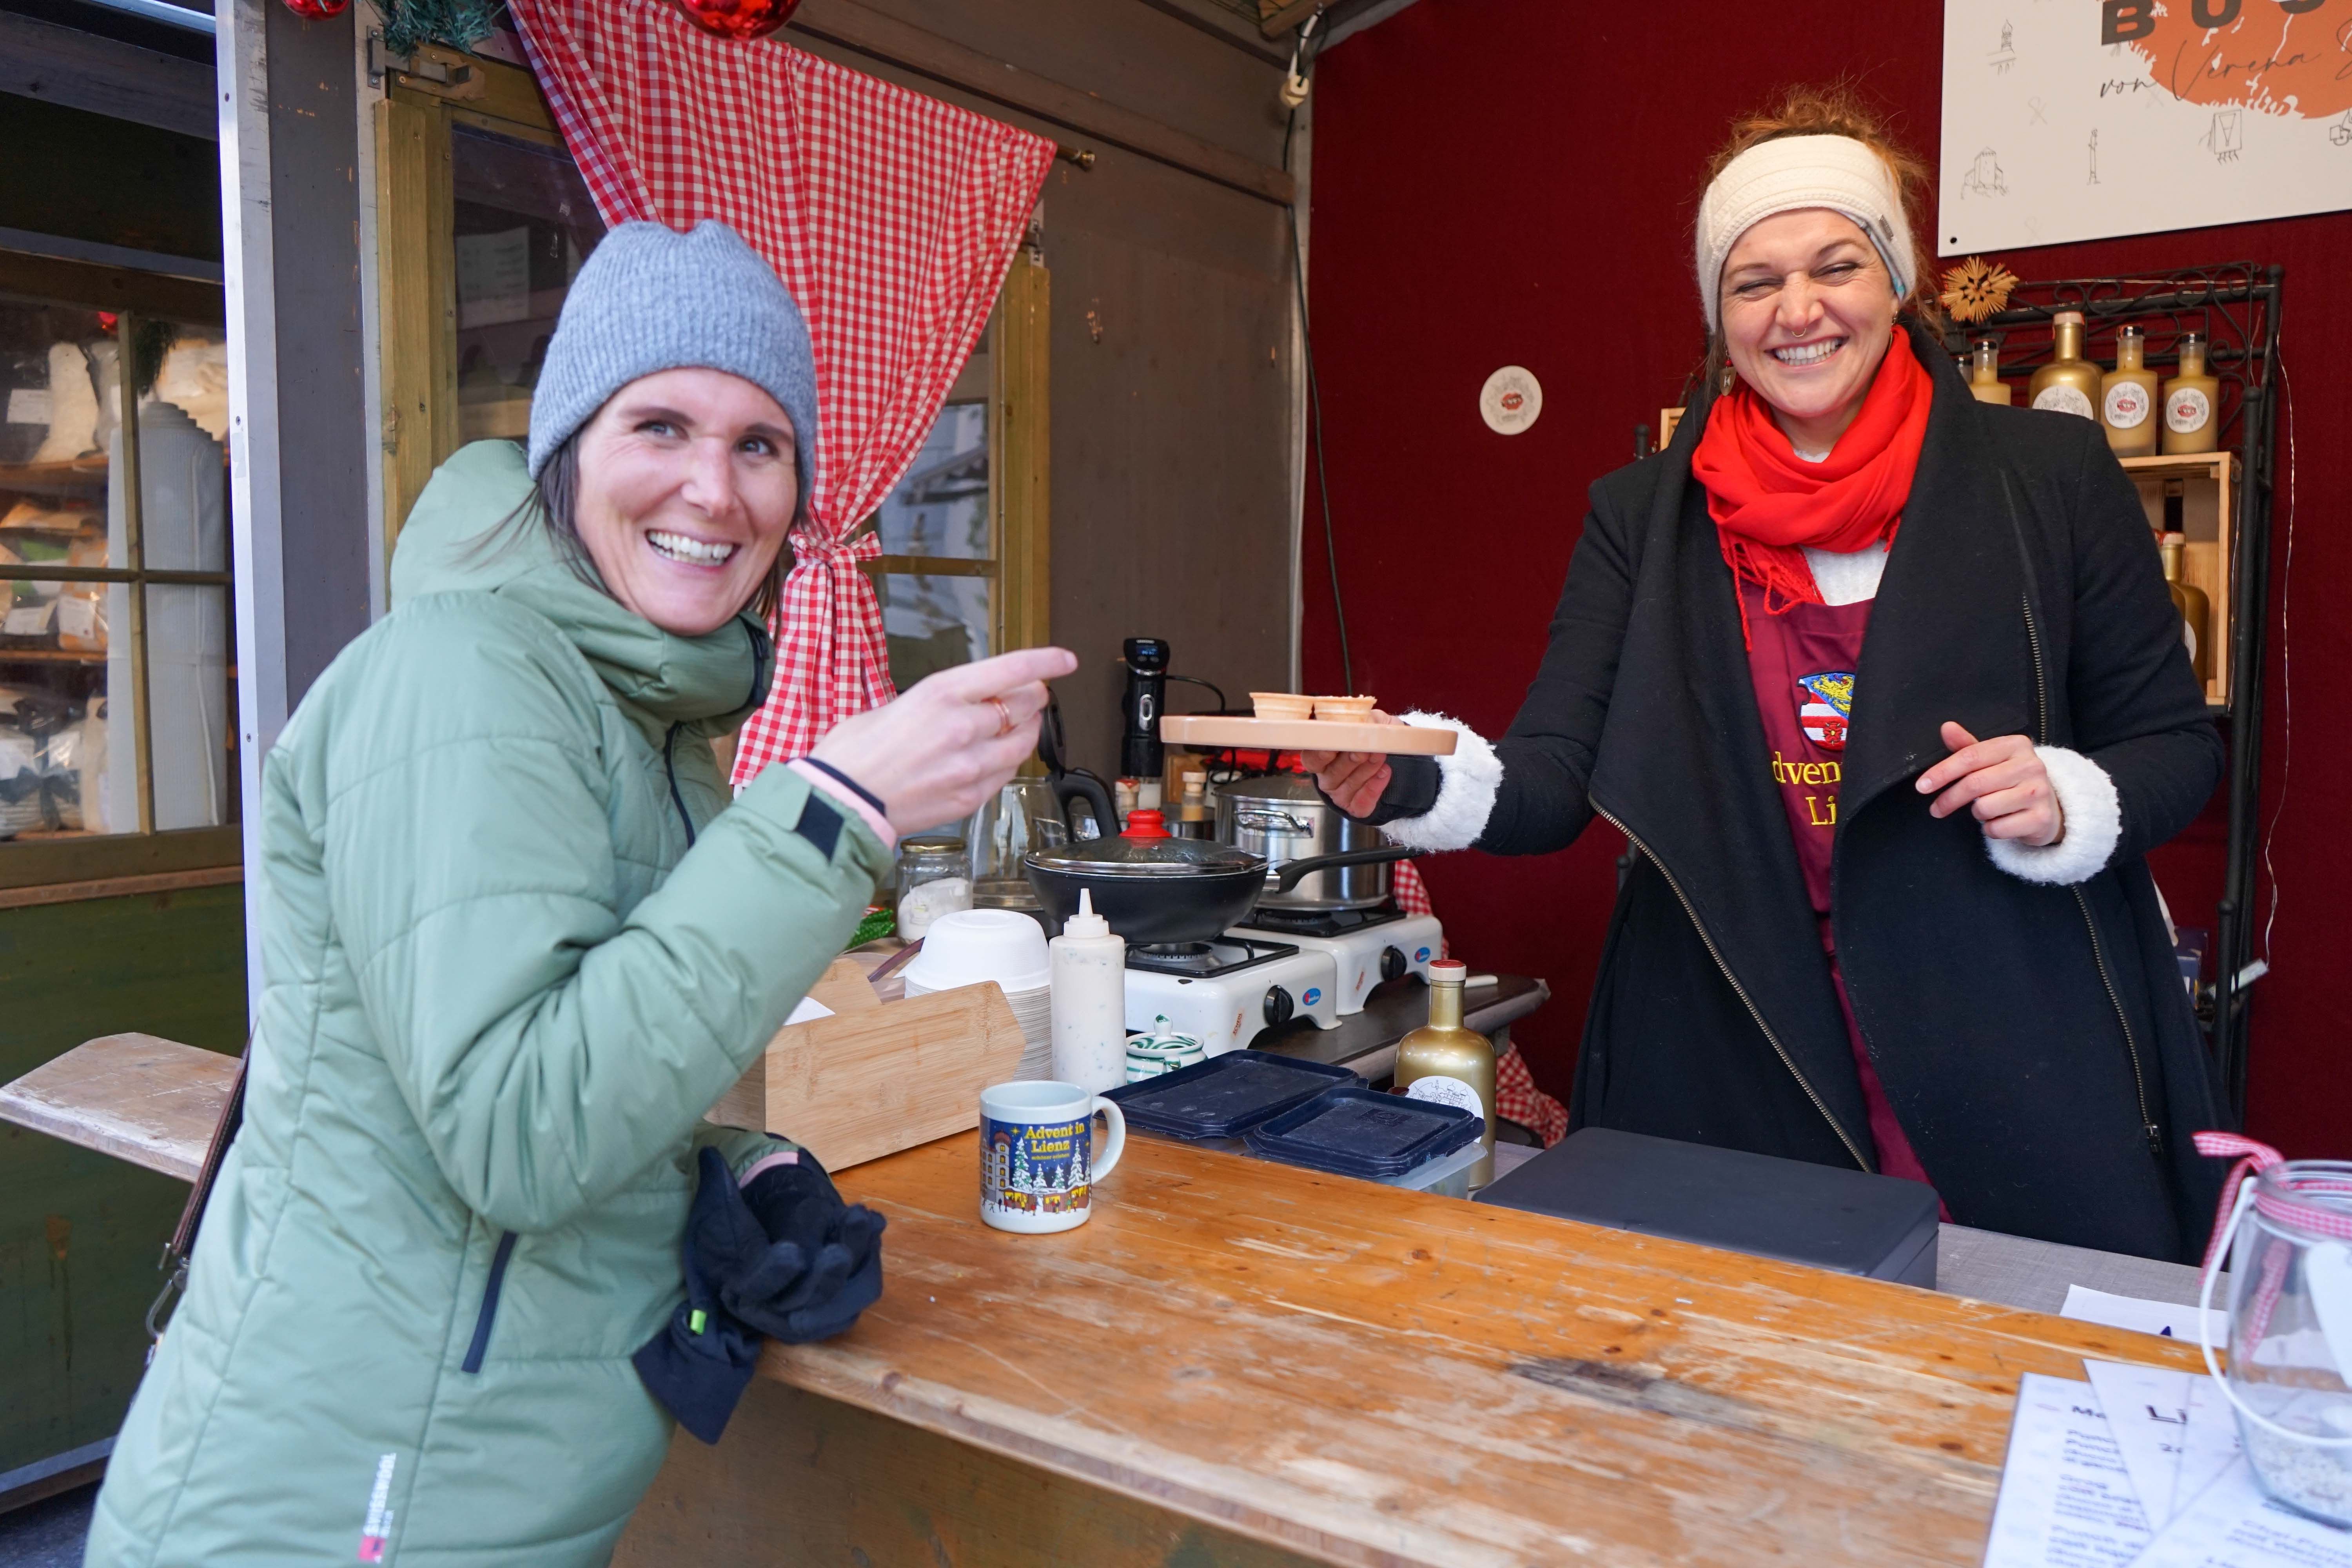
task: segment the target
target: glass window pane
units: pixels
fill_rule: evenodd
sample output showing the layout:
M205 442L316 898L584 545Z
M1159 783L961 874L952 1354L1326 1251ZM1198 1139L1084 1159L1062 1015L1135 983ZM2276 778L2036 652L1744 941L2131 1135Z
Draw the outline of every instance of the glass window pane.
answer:
M120 411L112 319L96 310L18 296L0 295L0 571L10 565L105 564L108 453Z
M461 439L527 437L530 403L564 295L604 230L583 181L565 152L461 125L451 126Z
M106 586L98 583L0 583L0 839L137 830L135 805L118 818L109 813L106 793L109 672Z
M887 574L878 579L892 679L901 691L938 670L991 655L992 581L983 577Z
M156 584L147 588L148 705L153 763L154 827L163 830L219 826L232 821L234 710L227 672L231 637L227 592L220 588ZM110 811L116 801L136 802L136 760L126 746L110 752L107 800ZM109 651L110 689L121 694L120 709L127 720L131 703L128 637L118 637Z
M946 405L909 471L880 508L878 526L884 554L991 559L988 439L989 405L983 401Z

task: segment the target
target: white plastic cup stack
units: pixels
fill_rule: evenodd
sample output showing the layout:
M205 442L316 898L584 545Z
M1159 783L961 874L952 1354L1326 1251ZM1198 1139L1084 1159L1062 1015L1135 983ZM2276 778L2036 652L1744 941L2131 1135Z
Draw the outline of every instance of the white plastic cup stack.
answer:
M941 915L933 921L924 938L922 951L908 962L904 973L906 995L912 997L992 981L1003 990L1024 1035L1024 1047L1017 1079L1042 1079L1052 1078L1051 989L1046 938L1038 921L1023 912L999 909L973 909Z

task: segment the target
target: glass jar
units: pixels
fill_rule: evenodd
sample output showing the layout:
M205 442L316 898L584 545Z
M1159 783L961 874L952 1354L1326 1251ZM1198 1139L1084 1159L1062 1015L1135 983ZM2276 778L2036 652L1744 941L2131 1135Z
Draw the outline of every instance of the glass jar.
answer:
M898 936L908 941L920 939L940 916L973 908L973 890L966 839L953 835L923 835L901 839L898 865L897 921Z
M2294 1162L2272 1164L2243 1184L2229 1222L2232 1247L2228 1369L2224 1377L2207 1345L2206 1361L2235 1409L2246 1456L2264 1494L2290 1508L2337 1526L2352 1525L2352 1163Z

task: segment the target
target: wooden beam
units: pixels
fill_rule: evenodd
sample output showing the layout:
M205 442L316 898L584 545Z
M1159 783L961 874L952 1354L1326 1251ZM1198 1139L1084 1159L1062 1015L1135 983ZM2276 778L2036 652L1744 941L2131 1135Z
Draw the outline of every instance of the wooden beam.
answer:
M1297 184L1287 173L1217 146L1076 88L1046 79L849 0L806 0L787 27L787 32L828 42L962 90L1277 205L1292 205Z
M1273 0L1261 0L1261 30L1266 37L1275 37L1289 32L1302 25L1318 10L1325 7L1328 0L1296 0L1286 5L1276 5Z
M995 486L1001 531L997 552L1003 563L999 651L1051 644L1050 402L1051 273L1024 246L1012 264L1000 297L995 364L1001 469Z
M242 865L227 865L192 870L103 879L0 889L0 910L113 898L143 896L241 882L245 878Z
M27 16L0 12L0 90L210 141L218 137L214 70L205 64Z

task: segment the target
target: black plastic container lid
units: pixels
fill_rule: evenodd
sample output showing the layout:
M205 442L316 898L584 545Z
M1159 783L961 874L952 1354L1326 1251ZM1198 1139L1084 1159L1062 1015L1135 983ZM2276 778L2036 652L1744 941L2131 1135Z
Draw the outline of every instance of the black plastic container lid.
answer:
M1335 1173L1374 1179L1402 1175L1431 1159L1453 1152L1484 1134L1484 1118L1461 1108L1358 1088L1340 1088L1269 1121L1246 1135L1250 1149L1265 1156Z
M1107 1095L1137 1128L1184 1139L1234 1138L1340 1085L1358 1082L1350 1068L1244 1049L1221 1055L1173 1072L1112 1089Z

